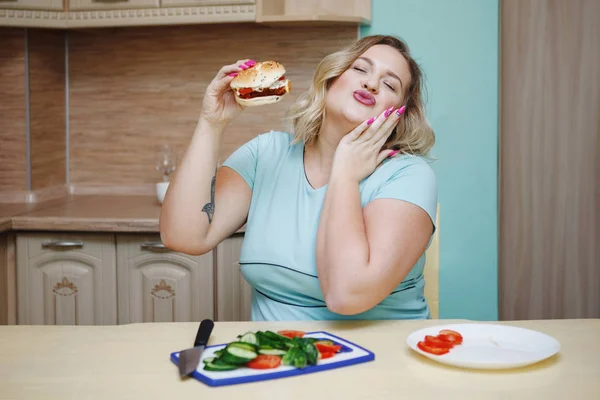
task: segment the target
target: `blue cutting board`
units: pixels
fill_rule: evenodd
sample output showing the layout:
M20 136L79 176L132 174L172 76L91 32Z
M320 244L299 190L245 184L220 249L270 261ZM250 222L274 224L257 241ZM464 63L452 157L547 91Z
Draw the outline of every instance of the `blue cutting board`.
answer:
M203 369L205 358L214 357L214 352L224 348L227 344L207 346L203 352L198 368L192 373L192 377L210 386L222 386L253 382L294 376L329 370L349 366L374 360L376 356L372 352L356 344L327 332L322 331L306 333L305 337L311 337L333 341L335 344L342 345L341 351L331 358L324 359L318 361L317 365L311 365L301 369L289 366L282 365L278 368L266 370L251 369L244 367L231 371L207 371ZM179 361L179 352L173 352L170 356L171 361L177 365Z

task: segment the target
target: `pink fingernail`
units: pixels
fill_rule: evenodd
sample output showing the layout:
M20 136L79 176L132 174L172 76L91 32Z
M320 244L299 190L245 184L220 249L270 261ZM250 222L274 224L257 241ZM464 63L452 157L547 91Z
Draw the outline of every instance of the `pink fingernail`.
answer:
M391 107L385 111L384 115L386 118L389 117L389 116L392 112L394 108L395 107Z
M233 76L234 77L238 75L236 72L232 72L234 73L231 73L227 76Z
M399 152L397 151L399 150L395 150L391 152L388 156L388 157L392 157Z
M367 125L371 125L375 120L377 118L373 117L367 121Z
M250 67L244 64L241 65L239 65L239 69L240 68L244 70L248 69Z
M249 61L245 62L245 66L246 65L250 67L254 66L257 63L253 60L247 60Z
M401 116L404 112L406 108L406 106L402 106L401 108L396 111L396 113L399 115L397 116Z

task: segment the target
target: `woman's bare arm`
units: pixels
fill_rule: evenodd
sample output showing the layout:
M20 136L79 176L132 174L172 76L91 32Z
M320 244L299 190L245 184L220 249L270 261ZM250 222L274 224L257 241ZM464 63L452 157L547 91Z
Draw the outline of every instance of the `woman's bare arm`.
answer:
M243 109L236 101L229 84L233 78L230 74L242 70L240 66L248 60L241 60L236 63L221 68L206 90L203 103L203 109L193 136L181 162L170 184L161 208L160 225L161 240L166 247L183 253L197 255L209 252L219 243L237 230L244 224L247 217L251 198L251 189L238 173L226 167L216 170L222 136L225 128Z
M170 249L188 254L200 255L210 251L223 240L241 227L247 218L251 197L251 189L238 173L227 167L222 167L215 173L219 149L220 133L212 131L212 128L203 128L203 121L199 121L197 131L190 144L174 178L171 182L163 203L160 221L161 241Z

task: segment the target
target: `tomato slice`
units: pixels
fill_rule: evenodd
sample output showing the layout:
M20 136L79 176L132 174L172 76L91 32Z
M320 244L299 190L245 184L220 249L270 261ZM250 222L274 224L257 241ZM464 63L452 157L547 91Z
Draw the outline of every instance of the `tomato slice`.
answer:
M305 334L305 332L296 330L281 330L277 332L277 333L283 336L285 336L289 338L299 337L302 338Z
M454 347L454 343L450 341L446 341L439 338L440 337L430 335L426 335L425 338L425 343L428 345L436 347L452 349L450 348Z
M417 345L418 348L425 352L436 355L442 355L447 353L451 350L449 348L437 347L427 344L426 342L420 341Z
M461 334L455 331L451 330L441 330L437 336L440 339L444 341L453 343L454 344L460 344L463 342L463 338Z
M243 88L239 90L240 95L245 95L250 93L254 90L251 88Z
M250 361L246 364L249 368L256 369L270 369L278 367L281 363L281 357L274 355L267 355L261 354L254 359Z
M321 343L316 343L314 344L318 351L322 353L327 352L331 352L336 353L340 351L342 346L340 345L329 345Z
M320 357L321 359L325 359L333 357L336 354L333 352L320 352Z

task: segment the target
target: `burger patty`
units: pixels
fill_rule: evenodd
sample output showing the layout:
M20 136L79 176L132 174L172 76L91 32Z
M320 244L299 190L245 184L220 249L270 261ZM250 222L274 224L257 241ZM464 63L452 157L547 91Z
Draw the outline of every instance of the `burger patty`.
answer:
M240 90L240 98L245 99L249 99L257 97L274 96L280 95L279 96L286 94L286 90L285 86L282 87L274 89L266 89L262 91L258 92L259 91L252 91L248 93L241 94L245 89Z

